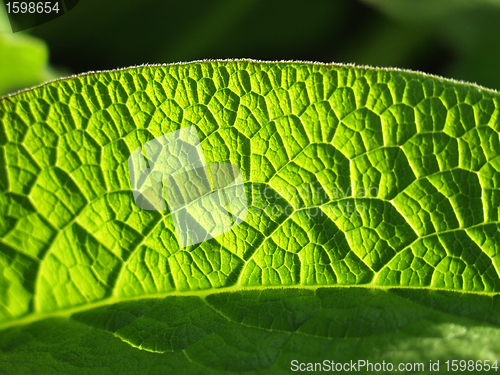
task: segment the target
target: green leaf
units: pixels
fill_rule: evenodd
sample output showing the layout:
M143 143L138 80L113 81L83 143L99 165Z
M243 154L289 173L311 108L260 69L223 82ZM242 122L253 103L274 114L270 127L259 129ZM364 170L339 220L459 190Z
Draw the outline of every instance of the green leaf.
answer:
M7 15L3 6L0 6L0 96L5 94L50 80L60 76L57 72L48 67L48 49L44 42L41 40L22 33L18 34L12 34Z
M0 369L12 373L40 372L105 373L290 373L292 363L332 361L419 362L439 361L443 371L446 359L495 360L500 352L497 338L500 321L498 313L500 232L499 227L500 180L499 95L492 90L413 72L310 63L265 63L241 60L150 66L83 75L55 82L0 100L0 327ZM135 202L130 180L128 159L132 152L160 136L195 125L206 163L231 163L239 168L245 187L249 215L230 231L209 240L180 249L171 211L141 209Z

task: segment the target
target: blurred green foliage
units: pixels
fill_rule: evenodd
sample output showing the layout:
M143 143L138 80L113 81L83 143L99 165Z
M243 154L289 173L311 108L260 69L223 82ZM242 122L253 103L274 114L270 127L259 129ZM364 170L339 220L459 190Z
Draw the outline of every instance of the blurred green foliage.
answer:
M492 88L500 88L500 76L496 68L500 55L500 29L497 25L500 15L500 0L360 0L356 1L324 0L277 0L272 2L261 0L223 0L204 2L189 0L180 2L156 0L81 0L75 8L65 15L30 30L31 34L45 41L49 47L51 64L67 68L72 73L119 68L146 63L167 63L200 59L229 58L252 58L266 60L301 60L363 64L374 66L388 66L418 70L473 82ZM19 78L14 88L40 83L44 78L36 73L40 66L18 64L15 50L0 51L0 83L7 75ZM37 76L37 80L20 80L24 77Z
M48 62L48 49L45 43L41 40L22 33L12 34L5 9L0 5L0 96L16 90L32 86L57 77L57 74L47 66Z
M497 68L500 57L500 0L365 0L369 4L374 6L389 19L393 20L414 34L422 36L424 44L428 46L433 44L443 46L451 53L450 59L439 73L448 77L474 82L492 88L500 89L500 73ZM385 35L377 42L381 44L386 43ZM396 30L390 34L396 34Z

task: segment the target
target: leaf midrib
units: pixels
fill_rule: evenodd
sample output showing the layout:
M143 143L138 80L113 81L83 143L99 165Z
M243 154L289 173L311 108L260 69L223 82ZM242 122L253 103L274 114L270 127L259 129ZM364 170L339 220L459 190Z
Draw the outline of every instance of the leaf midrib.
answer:
M112 296L105 299L51 312L40 312L27 314L19 318L0 322L0 331L9 328L25 325L49 318L69 318L74 314L91 310L96 308L124 302L152 299L158 300L174 296L180 297L187 296L192 296L199 297L203 299L210 295L226 293L230 293L272 290L285 290L302 289L315 291L319 289L361 289L389 291L394 290L420 290L430 292L438 292L455 293L458 297L461 295L478 295L491 297L500 296L499 292L491 292L456 290L451 289L407 286L391 286L377 285L373 283L358 285L306 285L300 284L273 286L242 287L239 285L234 285L229 287L198 290L175 291L158 293L129 297L120 297Z

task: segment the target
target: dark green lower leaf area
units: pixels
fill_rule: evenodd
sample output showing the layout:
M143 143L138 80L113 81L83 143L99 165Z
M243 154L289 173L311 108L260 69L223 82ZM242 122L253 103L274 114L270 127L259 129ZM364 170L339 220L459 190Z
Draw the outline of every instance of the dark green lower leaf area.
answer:
M46 373L99 374L291 374L293 359L298 363L368 361L375 363L423 363L427 374L430 361L440 361L440 372L446 372L446 360L500 360L500 296L408 289L320 288L315 290L289 288L216 293L205 296L171 296L161 299L142 299L104 306L75 314L68 318L52 318L6 329L0 333L0 372L12 374Z

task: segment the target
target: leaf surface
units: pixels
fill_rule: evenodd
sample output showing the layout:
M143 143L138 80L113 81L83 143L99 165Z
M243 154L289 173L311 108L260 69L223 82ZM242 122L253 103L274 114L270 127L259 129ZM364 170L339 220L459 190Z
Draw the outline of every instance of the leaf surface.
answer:
M499 272L499 96L495 91L413 72L305 63L263 63L252 61L216 61L162 66L149 66L83 75L55 82L0 100L0 319L4 328L0 342L0 367L16 374L30 369L111 373L137 370L152 373L289 372L291 360L308 361L365 359L396 362L459 359L494 359L497 354ZM233 229L210 240L180 249L170 210L148 211L136 206L130 182L128 159L132 152L157 137L195 125L207 163L230 163L240 168L248 204L248 217ZM29 355L31 364L19 365L21 358ZM476 347L464 342L477 339Z

